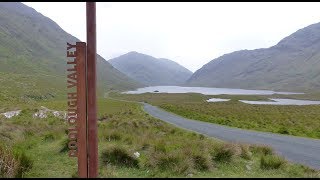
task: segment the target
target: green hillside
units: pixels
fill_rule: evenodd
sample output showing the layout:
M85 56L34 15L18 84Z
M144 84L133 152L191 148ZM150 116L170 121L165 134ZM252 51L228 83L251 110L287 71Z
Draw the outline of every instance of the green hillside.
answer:
M0 2L0 80L1 84L0 89L0 100L7 99L33 98L38 99L52 97L56 98L65 96L66 90L66 71L67 67L66 62L66 52L67 42L74 43L80 40L69 34L59 27L55 22L39 13L33 9L21 3L13 2ZM97 58L97 82L99 95L110 89L133 89L141 86L141 85L123 74L113 67L99 55Z
M130 52L128 53L108 61L116 68L125 74L129 77L143 84L151 86L162 85L180 85L184 83L192 74L192 72L179 64L173 61L167 59L161 58L158 59L151 56L136 52Z
M192 77L187 81L186 85L199 86L233 88L260 89L295 91L317 91L320 87L320 23L316 23L299 30L287 37L283 39L276 45L269 48L250 50L244 50L238 51L224 55L213 60L194 73Z

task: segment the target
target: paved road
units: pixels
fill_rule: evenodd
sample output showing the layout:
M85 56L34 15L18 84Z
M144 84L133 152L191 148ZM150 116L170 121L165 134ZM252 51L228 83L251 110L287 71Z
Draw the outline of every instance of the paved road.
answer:
M183 128L187 129L213 137L223 140L227 141L252 144L259 144L268 145L274 148L275 152L287 159L287 160L307 165L316 169L320 169L320 140L308 138L295 137L276 134L271 133L259 132L228 127L215 124L188 119L182 117L165 111L157 107L144 103L143 102L145 111L154 117Z

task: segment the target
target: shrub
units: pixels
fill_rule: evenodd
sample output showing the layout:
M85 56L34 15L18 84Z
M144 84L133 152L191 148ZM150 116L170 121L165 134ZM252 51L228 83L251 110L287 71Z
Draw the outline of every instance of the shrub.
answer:
M102 161L104 165L111 164L115 165L120 166L130 167L139 168L139 161L128 153L126 149L121 147L112 147L103 151L101 157Z
M278 156L274 155L264 155L261 157L260 164L261 169L277 169L284 165L287 162L284 159Z

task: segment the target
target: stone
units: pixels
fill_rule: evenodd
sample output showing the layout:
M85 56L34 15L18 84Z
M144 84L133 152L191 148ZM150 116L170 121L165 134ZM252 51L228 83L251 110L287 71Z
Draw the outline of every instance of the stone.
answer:
M11 111L3 113L1 114L3 115L7 118L9 119L13 117L14 116L16 116L20 114L21 110L16 110L18 111Z
M134 155L136 158L139 158L140 154L139 152L135 152Z
M191 173L186 176L188 177L193 177L193 173L192 175Z

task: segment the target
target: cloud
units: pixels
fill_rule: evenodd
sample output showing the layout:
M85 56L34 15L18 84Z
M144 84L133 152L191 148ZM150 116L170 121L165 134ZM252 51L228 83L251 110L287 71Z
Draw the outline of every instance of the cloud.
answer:
M106 59L109 59L131 51L135 51L143 53L159 58L167 58L175 61L189 69L195 71L211 60L224 54L243 49L267 48L276 44L283 38L289 35L299 29L314 23L320 22L320 12L318 9L320 3L283 3L255 2L257 3L243 2L239 3L233 2L204 2L200 3L192 2L164 2L97 2L97 47L98 53ZM53 2L35 2L24 2L28 5L57 22L63 29L84 41L86 40L85 2L75 3Z

